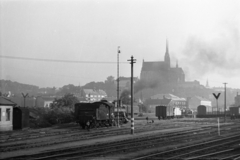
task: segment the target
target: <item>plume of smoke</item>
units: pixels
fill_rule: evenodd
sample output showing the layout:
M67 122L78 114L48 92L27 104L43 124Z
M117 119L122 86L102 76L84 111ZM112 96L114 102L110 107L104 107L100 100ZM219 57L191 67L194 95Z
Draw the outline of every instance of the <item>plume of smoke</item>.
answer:
M238 28L233 28L228 28L225 32L220 34L220 36L211 41L207 41L198 37L193 37L193 36L189 38L183 51L184 58L180 60L184 63L183 67L189 75L186 74L187 78L190 74L192 78L200 78L206 74L211 73L216 73L225 75L230 76L235 76L238 71L239 73L240 65L240 33Z
M159 87L159 83L160 84L158 80L156 78L154 81L154 79L150 81L141 80L137 81L134 86L134 93L136 93L146 88L155 88Z

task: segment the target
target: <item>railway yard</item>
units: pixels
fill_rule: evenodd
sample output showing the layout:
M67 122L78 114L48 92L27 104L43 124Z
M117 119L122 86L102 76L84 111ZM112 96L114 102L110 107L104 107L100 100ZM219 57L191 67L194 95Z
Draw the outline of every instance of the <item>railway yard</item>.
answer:
M229 159L240 160L240 119L230 120L228 118L224 124L223 119L220 119L220 131L218 128L217 118L206 119L202 118L183 118L167 120L160 120L154 119L154 123L147 123L144 116L135 120L135 126L134 135L130 135L130 123L125 124L120 127L107 127L90 129L90 131L84 130L78 125L74 123L59 125L54 127L38 129L30 129L21 131L1 132L0 143L0 159L39 159L124 159L133 159L137 160L156 159Z

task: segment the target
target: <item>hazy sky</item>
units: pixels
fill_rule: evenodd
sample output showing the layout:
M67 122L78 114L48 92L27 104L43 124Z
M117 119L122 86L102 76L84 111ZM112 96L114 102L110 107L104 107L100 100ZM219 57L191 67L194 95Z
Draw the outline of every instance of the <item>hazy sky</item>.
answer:
M168 39L171 62L171 66L175 66L177 60L180 67L184 69L186 80L197 80L205 85L208 78L210 86L223 86L222 82L227 82L229 87L240 87L240 0L40 0L0 0L0 6L0 78L35 85L42 87L61 87L68 84L83 85L92 81L104 81L106 77L111 75L117 78L117 46L121 47L120 62L126 62L132 55L138 60L134 67L134 76L140 77L140 73L143 59L146 61L162 61L164 57L166 45L166 39ZM130 64L126 63L120 63L120 76L130 77L130 69ZM41 61L38 59L48 59L57 61ZM18 58L30 58L33 60L26 60ZM57 60L71 61L67 63ZM86 61L91 63L81 63ZM78 63L71 62L76 60Z

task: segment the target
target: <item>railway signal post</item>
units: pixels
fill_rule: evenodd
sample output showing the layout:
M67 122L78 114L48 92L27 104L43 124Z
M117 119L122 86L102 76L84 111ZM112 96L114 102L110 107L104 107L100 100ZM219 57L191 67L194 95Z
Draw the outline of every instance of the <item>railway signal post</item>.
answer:
M134 57L132 55L130 60L127 61L130 61L131 67L131 134L134 134L134 124L133 109L133 98L134 100L133 93L133 64L136 63L136 59L132 58Z
M224 95L224 122L226 122L226 84L228 83L223 83L224 85L225 90Z
M28 94L27 92L24 96L23 92L22 95L24 99L24 108L26 104L26 98L28 95Z
M219 114L218 103L218 99L221 93L218 93L217 96L214 92L213 94L216 99L217 109L217 116Z

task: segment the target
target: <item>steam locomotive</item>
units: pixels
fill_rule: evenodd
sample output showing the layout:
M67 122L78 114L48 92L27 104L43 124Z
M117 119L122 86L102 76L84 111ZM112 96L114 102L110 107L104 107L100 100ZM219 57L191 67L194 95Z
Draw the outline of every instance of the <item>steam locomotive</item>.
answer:
M92 103L76 103L75 106L75 115L76 121L84 130L86 127L95 128L102 127L115 126L117 122L117 119L116 112L114 112L114 104L107 102L109 101L103 100L101 101L100 101ZM125 123L127 122L125 114L119 114L119 123Z

